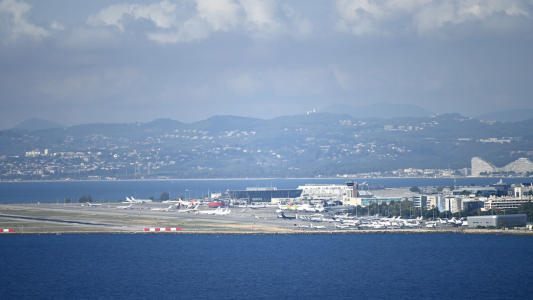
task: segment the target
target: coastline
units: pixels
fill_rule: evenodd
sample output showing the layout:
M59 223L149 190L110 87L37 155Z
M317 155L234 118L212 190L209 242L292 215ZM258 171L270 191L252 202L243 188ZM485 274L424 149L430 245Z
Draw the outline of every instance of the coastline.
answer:
M392 179L397 180L406 179L435 179L435 180L452 179L455 177L373 177L369 178L363 177L349 177L345 178L333 177L324 177L318 178L314 177L290 178L282 178L274 177L272 178L183 178L175 179L177 178L170 179L166 178L162 179L127 179L105 180L74 180L76 179L68 180L1 180L0 184L4 182L139 182L162 181L218 181L247 180L349 180L373 180ZM501 176L497 177L475 176L458 176L454 179L497 179L509 178L520 179L533 178L533 177L509 177Z
M324 231L300 231L296 230L292 231L225 231L221 232L213 231L165 231L156 232L134 231L67 231L56 231L33 233L16 232L6 233L0 233L0 236L17 235L76 235L121 234L160 234L183 235L271 235L342 235L365 234L460 234L483 235L498 235L521 236L533 236L533 231L523 230L492 230L482 229L450 230L404 229L399 230L391 229L389 230L346 230Z

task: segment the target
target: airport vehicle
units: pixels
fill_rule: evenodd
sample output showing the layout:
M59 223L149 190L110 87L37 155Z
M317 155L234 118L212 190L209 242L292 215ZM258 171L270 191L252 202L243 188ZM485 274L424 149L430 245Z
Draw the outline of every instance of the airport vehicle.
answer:
M153 201L149 199L136 199L133 197L130 198L126 197L126 201L132 203L152 203Z
M200 204L197 204L194 208L190 209L181 209L177 211L180 213L187 213L195 211L197 211L197 209Z

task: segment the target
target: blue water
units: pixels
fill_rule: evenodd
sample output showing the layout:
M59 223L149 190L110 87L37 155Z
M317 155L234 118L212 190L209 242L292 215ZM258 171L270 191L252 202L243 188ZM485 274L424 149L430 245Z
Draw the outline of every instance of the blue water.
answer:
M81 195L91 195L95 201L110 201L125 200L125 196L146 199L151 196L158 198L162 192L168 192L172 198L177 197L181 194L188 198L200 198L210 192L224 192L228 190L240 190L256 186L262 187L271 186L281 189L293 189L299 186L311 183L336 184L344 184L348 179L267 179L263 180L206 180L140 181L76 181L68 182L64 181L56 182L0 182L0 203L28 203L45 202L50 203L63 202L65 198L70 198L76 201ZM370 184L381 184L388 187L435 186L439 185L446 186L453 185L453 179L411 178L397 178L395 179L357 179L358 183L366 182ZM459 178L456 185L469 185L473 183L477 185L487 185L491 183L495 183L500 179L492 178ZM508 178L503 181L509 184L517 182L532 182L533 178Z
M82 235L0 236L0 299L418 299L531 299L533 292L531 281L533 274L532 237L439 234L435 235L386 235L261 236L115 235Z

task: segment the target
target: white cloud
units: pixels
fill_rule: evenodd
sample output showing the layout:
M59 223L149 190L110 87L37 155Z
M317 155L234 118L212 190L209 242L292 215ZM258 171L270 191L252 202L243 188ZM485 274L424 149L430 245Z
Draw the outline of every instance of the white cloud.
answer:
M56 21L53 21L50 26L50 28L57 30L64 30L66 29L65 26L60 23Z
M128 14L135 19L142 19L140 18L151 20L157 27L168 28L174 24L175 20L175 14L172 13L176 9L176 5L166 0L165 1L158 3L147 5L127 4L127 3L112 5L102 10L95 14L91 14L86 21L88 25L95 26L102 25L118 27L121 31L124 31L124 15Z
M6 13L12 17L9 21L8 29L10 33L14 38L20 35L26 35L31 36L38 40L43 38L49 35L49 33L46 29L32 24L28 22L25 16L32 8L32 6L22 1L12 0L5 0L0 3L0 12Z
M309 33L312 27L310 22L288 6L275 1L257 0L193 0L196 5L191 9L185 6L177 9L177 5L166 0L162 2L148 5L122 4L112 5L88 17L86 23L92 26L116 26L120 31L125 31L126 14L135 20L144 19L152 21L158 29L156 32L147 33L148 38L161 43L170 43L187 42L204 39L214 32L221 31L240 30L247 33L256 38L267 38L283 34L300 35Z
M237 27L242 19L243 10L241 5L231 0L198 0L197 9L199 17L206 20L211 26L214 31L220 30L225 31Z
M426 0L383 0L379 1L363 0L337 0L335 4L335 10L339 18L336 30L350 32L356 35L373 34L386 35L394 31L414 29L420 35L426 35L437 31L447 24L458 24L473 21L483 21L498 13L503 13L507 16L512 17L520 16L529 17L529 12L531 5L519 0L450 0L446 1Z
M418 33L422 35L429 34L441 28L447 24L458 24L473 21L482 21L498 13L503 13L508 16L519 16L530 17L527 9L522 5L520 1L508 0L460 0L456 1L450 1L424 7L417 12L413 17L413 22L417 29Z

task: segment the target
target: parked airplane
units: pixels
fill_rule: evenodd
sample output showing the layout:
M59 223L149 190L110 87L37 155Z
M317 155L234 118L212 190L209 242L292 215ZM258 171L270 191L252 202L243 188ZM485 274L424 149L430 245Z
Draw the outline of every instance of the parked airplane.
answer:
M193 199L189 202L183 201L182 200L178 200L177 202L181 208L182 205L183 206L186 208L192 208L195 201L195 199Z
M182 213L187 213L195 211L197 211L197 209L199 205L198 203L194 208L190 209L181 209L177 212Z
M226 215L230 214L231 210L229 209L223 209L219 211L217 211L216 210L215 215Z
M425 225L425 227L430 228L436 228L436 223L432 222L427 222Z
M403 224L404 226L409 227L420 227L421 225L417 220L415 223L405 222Z
M313 226L312 222L310 225L310 228L319 230L320 229L326 229L326 226Z
M339 225L334 222L334 224L335 228L342 229L349 229L350 227L349 225L345 225L341 224Z
M134 203L152 203L153 201L149 199L136 199L133 197L131 197L131 199L127 197L126 198L127 202Z
M451 219L451 221L453 224L461 226L462 224L462 219L458 220L454 217Z

